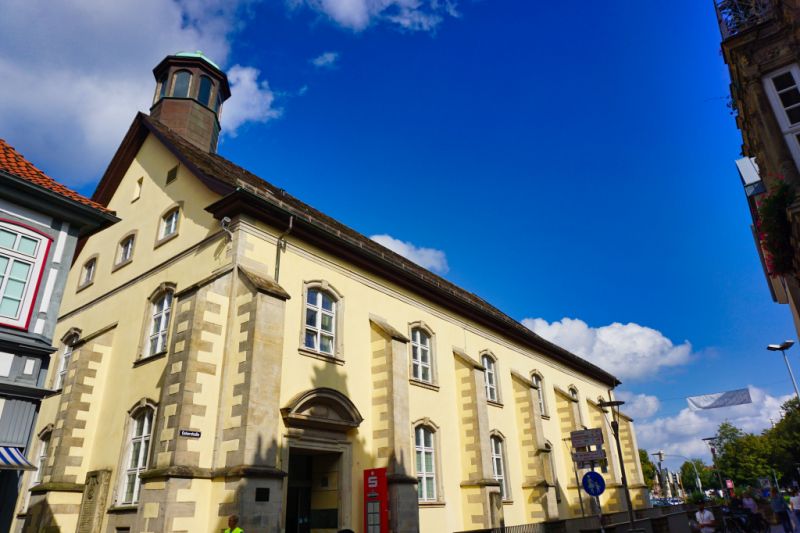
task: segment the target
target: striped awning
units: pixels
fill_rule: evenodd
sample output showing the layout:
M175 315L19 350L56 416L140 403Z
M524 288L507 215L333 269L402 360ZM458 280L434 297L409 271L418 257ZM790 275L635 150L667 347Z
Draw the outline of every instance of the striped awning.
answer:
M38 469L27 460L23 454L15 447L0 446L0 470L30 470L34 471Z

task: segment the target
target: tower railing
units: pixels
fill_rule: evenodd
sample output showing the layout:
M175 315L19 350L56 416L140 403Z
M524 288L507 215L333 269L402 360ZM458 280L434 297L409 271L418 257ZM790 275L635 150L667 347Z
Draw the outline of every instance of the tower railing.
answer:
M771 19L775 13L775 0L713 0L723 41L746 30Z

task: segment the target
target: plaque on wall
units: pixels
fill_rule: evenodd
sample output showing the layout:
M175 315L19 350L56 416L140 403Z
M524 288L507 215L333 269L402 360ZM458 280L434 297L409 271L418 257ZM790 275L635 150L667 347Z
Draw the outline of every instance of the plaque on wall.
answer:
M110 478L111 474L110 470L98 470L87 473L83 494L81 502L76 533L93 533L99 530L101 525L106 498L108 494Z

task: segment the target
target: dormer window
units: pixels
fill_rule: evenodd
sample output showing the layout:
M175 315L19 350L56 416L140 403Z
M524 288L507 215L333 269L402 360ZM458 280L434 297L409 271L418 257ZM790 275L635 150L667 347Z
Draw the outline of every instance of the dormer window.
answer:
M172 95L173 97L184 98L188 97L191 83L191 72L184 70L180 70L174 74L173 82Z
M200 81L198 93L198 101L202 104L210 107L211 103L211 94L213 86L212 80L207 76L201 76Z

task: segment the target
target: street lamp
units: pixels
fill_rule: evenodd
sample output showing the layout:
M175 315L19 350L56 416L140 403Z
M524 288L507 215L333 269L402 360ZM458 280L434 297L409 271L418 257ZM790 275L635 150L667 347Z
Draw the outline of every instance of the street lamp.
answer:
M601 401L597 404L601 409L610 408L612 413L612 420L610 424L616 443L621 471L622 482L624 490L629 518L630 527L633 528L635 520L633 510L627 479L624 463L623 454L620 441L619 430L619 408L626 402L618 400L612 400L610 401Z
M780 351L783 355L787 368L795 390L797 399L800 401L800 393L792 371L787 357L784 351L788 349L794 344L794 340L787 340L781 344L769 344L766 348L770 351Z
M712 457L712 463L717 474L718 479L720 488L725 496L726 501L728 492L723 482L720 471L716 464L716 457L717 437L709 437L701 439L709 446Z

